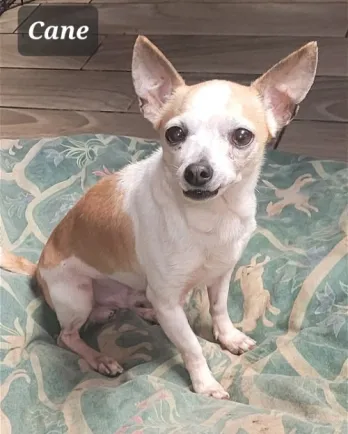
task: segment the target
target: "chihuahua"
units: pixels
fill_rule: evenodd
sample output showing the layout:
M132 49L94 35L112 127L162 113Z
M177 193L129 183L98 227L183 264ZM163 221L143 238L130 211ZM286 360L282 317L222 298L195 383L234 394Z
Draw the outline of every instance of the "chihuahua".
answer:
M133 46L132 77L141 112L159 134L161 145L148 159L129 165L96 183L67 214L53 231L42 252L38 265L4 251L1 266L8 270L34 276L48 305L56 312L61 328L58 343L82 357L95 370L105 375L116 375L123 370L117 361L89 347L80 337L80 329L89 321L105 322L117 308L131 308L147 320L156 320L180 353L191 380L194 392L221 399L229 398L228 394L211 373L198 340L190 326L183 308L187 293L196 285L205 285L208 291L214 336L223 347L237 355L254 348L256 342L234 327L227 310L229 287L233 270L256 227L256 203L255 190L264 158L265 146L292 118L296 108L306 96L314 81L318 55L316 42L310 42L278 63L248 86L222 80L213 80L189 86L162 53L145 36L139 36Z

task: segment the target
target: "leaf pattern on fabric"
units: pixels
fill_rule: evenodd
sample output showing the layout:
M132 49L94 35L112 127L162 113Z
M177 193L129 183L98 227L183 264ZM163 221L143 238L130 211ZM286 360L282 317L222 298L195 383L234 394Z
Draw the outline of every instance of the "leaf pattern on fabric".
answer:
M82 168L87 165L96 160L98 154L101 148L105 148L106 145L101 141L94 138L91 138L85 141L76 140L73 138L67 138L67 143L63 143L62 146L64 149L60 155L64 158L72 159L76 160L76 163L79 168Z
M16 367L24 356L23 357L23 353L25 349L26 341L24 332L17 317L14 322L14 328L12 329L0 323L0 329L1 333L0 350L5 350L5 356L3 360L2 359L2 364L12 367Z
M52 162L57 168L64 159L64 157L63 153L58 152L56 149L45 149L44 152L46 156L47 161Z
M19 220L23 217L25 210L27 206L33 198L30 194L21 192L18 195L13 197L5 195L4 202L7 207L7 213L10 218L17 217Z
M195 288L187 297L185 308L191 325L199 337L203 352L214 375L230 393L231 401L220 401L194 394L181 357L158 325L149 324L130 311L118 310L110 322L101 326L90 326L81 335L89 344L117 358L126 370L117 378L106 378L91 370L79 356L56 346L56 339L59 329L55 314L31 291L29 278L2 271L0 276L1 292L0 357L2 391L0 419L2 431L11 434L63 434L147 434L168 433L251 434L267 432L276 434L343 433L347 430L348 324L348 168L343 162L318 160L269 150L257 189L258 205L258 227L235 269L231 280L228 307L231 319L258 342L253 351L237 357L223 349L213 340L206 287ZM88 188L101 178L116 172L126 165L145 158L159 146L155 141L99 134L68 137L5 141L0 152L2 176L0 241L3 248L37 259L51 231Z

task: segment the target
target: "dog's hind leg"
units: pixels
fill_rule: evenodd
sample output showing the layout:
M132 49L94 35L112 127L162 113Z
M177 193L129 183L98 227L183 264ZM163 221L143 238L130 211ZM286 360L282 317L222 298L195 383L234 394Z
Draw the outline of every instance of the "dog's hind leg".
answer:
M74 352L84 359L93 369L104 375L113 376L123 371L117 361L91 348L81 339L79 331L88 319L93 307L93 292L92 281L88 278L84 277L70 276L65 275L63 279L47 282L50 292L51 299L61 327L61 332L58 340L58 344Z
M105 306L98 306L94 308L93 309L88 319L88 323L98 323L102 324L112 320L115 316L116 314L116 310L109 308Z

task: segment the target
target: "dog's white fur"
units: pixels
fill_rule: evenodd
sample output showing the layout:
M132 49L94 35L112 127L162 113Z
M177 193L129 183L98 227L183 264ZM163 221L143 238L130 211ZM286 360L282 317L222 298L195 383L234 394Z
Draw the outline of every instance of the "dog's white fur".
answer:
M80 355L95 369L111 376L123 370L116 361L90 348L80 339L79 330L86 321L106 320L117 307L133 308L146 319L157 319L167 336L179 350L190 375L194 391L219 398L228 398L228 394L214 378L203 355L201 347L186 318L183 305L187 292L200 283L207 285L215 338L230 351L239 354L253 347L256 343L233 326L227 311L227 299L232 272L256 226L256 208L255 189L261 168L266 141L291 120L295 106L303 100L313 83L317 62L317 43L308 44L278 64L249 87L225 81L214 80L189 87L161 52L144 37L139 37L135 45L133 59L133 80L143 113L159 132L162 147L146 160L130 165L94 186L68 214L54 231L45 247L36 271L36 276L47 301L56 312L62 328L59 342ZM182 192L191 188L184 179L185 168L191 163L196 163L203 159L208 161L215 173L206 187L209 191L219 190L217 196L203 201L189 200ZM254 135L254 141L245 149L235 148L229 139L230 132L241 127L249 129ZM180 146L169 147L164 132L172 125L184 125L190 133ZM17 271L33 272L31 266L10 254L2 262L3 267Z

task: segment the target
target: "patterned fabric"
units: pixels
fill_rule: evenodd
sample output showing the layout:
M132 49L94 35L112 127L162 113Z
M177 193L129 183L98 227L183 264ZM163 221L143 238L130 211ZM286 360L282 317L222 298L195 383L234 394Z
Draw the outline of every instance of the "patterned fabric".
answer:
M269 151L258 187L258 228L236 268L230 285L229 310L231 318L259 344L256 348L243 356L233 356L213 342L205 288L196 288L188 298L186 307L190 322L198 335L213 374L231 394L231 401L220 401L192 393L188 376L180 357L159 326L149 324L129 311L119 311L110 323L83 330L83 337L89 344L115 357L125 367L125 373L116 378L107 378L90 370L78 356L55 345L59 327L55 316L45 304L30 291L28 278L6 272L1 272L1 321L0 326L1 374L1 426L4 434L68 433L72 434L239 433L314 434L345 433L348 428L347 348L348 280L347 253L348 249L347 166L342 162L319 161L274 151ZM52 139L3 141L1 151L2 181L0 195L2 245L36 262L49 234L84 191L102 177L150 154L157 144L151 141L122 137L85 135Z

